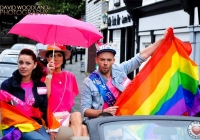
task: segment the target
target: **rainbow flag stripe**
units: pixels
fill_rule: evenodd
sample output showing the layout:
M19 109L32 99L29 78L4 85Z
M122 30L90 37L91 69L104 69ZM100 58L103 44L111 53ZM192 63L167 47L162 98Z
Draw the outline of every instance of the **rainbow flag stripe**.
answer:
M197 106L200 105L197 96L199 97L200 95L198 88L198 82L199 78L198 73L198 66L190 59L189 54L191 51L191 45L184 43L174 36L172 29L169 29L166 37L151 58L143 68L132 81L126 89L121 95L117 101L115 105L119 107L116 115L183 115L186 111L190 115L194 115L200 111Z
M0 130L4 130L9 128L13 126L16 128L17 128L22 132L30 132L38 129L41 128L41 125L40 125L34 120L25 114L18 110L14 107L7 103L0 101L1 111L1 117L2 117L0 125Z

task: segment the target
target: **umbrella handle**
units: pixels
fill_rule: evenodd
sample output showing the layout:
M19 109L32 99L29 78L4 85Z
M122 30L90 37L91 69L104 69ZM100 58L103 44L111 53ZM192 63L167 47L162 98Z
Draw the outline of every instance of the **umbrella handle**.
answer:
M55 43L54 41L53 53L52 59L54 60L54 56L55 48Z

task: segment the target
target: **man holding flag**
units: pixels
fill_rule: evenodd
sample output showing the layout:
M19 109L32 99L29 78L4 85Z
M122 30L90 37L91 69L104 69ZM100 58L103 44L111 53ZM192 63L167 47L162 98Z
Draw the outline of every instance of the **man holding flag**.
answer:
M83 82L81 94L81 102L82 112L84 116L86 119L95 118L101 113L104 112L108 112L112 114L112 115L116 115L116 112L119 106L117 105L116 107L115 103L118 99L121 94L126 88L130 83L131 81L127 76L128 74L132 72L136 69L154 53L158 47L162 42L166 35L168 30L166 30L163 38L158 40L143 50L134 57L129 60L124 62L120 64L114 64L115 60L114 56L115 56L116 52L110 45L106 44L98 46L97 47L96 56L95 60L98 65L98 70L95 71L85 78Z

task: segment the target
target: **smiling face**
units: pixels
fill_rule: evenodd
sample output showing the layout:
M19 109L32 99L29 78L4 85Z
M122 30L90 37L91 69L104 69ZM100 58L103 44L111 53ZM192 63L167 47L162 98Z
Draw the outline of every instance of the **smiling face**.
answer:
M61 65L62 67L64 57L62 53L57 51L55 51L54 54L54 61L55 67L56 69L61 68ZM48 63L51 59L52 61L53 56L53 53L49 54L49 56L47 58Z
M98 65L99 71L104 75L108 74L109 73L110 73L112 65L113 65L115 61L114 56L114 54L110 52L103 52L99 54L96 58L96 62Z
M31 57L33 56L22 54L24 55L20 55L18 59L18 68L19 72L22 76L23 77L31 77L31 76L33 69L35 69L37 65L37 62L34 62L33 58Z

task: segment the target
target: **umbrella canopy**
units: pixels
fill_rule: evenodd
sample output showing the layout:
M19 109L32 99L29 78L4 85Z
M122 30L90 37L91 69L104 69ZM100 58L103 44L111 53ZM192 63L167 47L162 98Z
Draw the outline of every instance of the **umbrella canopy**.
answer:
M94 43L103 37L102 35L92 24L75 19L66 15L61 15L41 14L32 14L26 16L16 24L15 24L8 33L15 34L29 38L44 44L48 44L57 43L67 45L80 46L88 48L89 47Z

